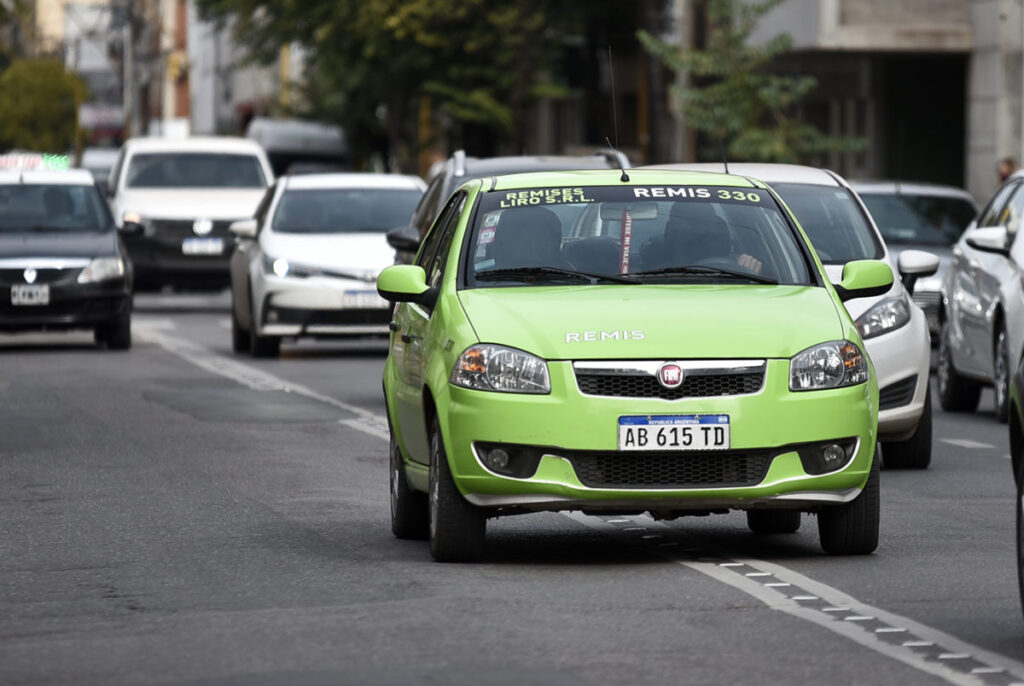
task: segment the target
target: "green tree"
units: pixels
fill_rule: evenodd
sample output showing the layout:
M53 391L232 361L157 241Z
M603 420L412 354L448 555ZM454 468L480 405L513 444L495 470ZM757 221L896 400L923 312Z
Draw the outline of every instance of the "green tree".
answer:
M15 61L0 76L0 147L25 149L39 152L64 153L75 144L78 133L77 120L78 107L85 98L86 88L81 79L66 70L60 62L48 59L24 59Z
M817 87L817 80L811 76L789 76L771 72L771 63L791 49L792 42L789 34L779 34L761 45L751 45L749 39L760 18L783 0L766 0L748 4L739 0L709 0L707 5L708 33L704 49L681 49L645 31L638 31L638 38L647 50L671 69L688 74L691 86L674 86L672 93L680 102L688 124L712 140L714 149L724 142L731 159L770 162L798 162L810 155L833 151L854 151L863 147L865 141L828 135L795 115L798 104Z

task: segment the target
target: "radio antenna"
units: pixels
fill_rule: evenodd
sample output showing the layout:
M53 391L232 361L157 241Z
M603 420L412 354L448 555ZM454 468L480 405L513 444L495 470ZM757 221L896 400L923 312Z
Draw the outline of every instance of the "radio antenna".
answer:
M615 137L615 143L614 147L606 135L606 141L615 154L617 160L619 164L621 173L620 181L625 183L630 181L629 177L625 170L623 163L623 157L618 149L619 135L617 117L617 108L614 75L612 51L610 43L607 48L608 54L608 67L611 92L611 100L613 120L613 125Z

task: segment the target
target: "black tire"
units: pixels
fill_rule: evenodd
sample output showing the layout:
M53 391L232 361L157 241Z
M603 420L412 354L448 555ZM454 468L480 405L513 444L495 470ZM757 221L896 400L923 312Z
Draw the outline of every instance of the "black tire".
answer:
M765 510L746 510L748 528L753 534L791 534L799 530L801 523L801 512L797 510L780 510L769 509Z
M110 321L96 327L94 337L97 344L105 344L109 350L127 350L131 348L132 341L131 332L131 316L130 311L122 314Z
M1002 423L1007 423L1009 404L1009 389L1010 379L1013 371L1010 367L1007 337L1004 325L1000 324L997 329L993 346L993 377L994 413L997 420Z
M1020 597L1021 601L1022 613L1024 613L1024 482L1024 476L1019 473L1015 475L1016 485L1016 546L1017 562L1018 584Z
M242 327L238 319L234 302L232 302L231 330L232 336L232 348L234 352L241 353L249 351L251 344L251 335L250 331Z
M932 450L932 412L930 386L926 392L923 412L913 436L908 439L883 443L883 456L885 467L889 469L926 469L930 465Z
M430 436L430 461L429 484L430 491L428 500L430 549L433 559L439 562L476 562L483 557L486 528L486 518L483 512L464 499L452 478L440 430L439 421L434 418Z
M956 370L952 362L949 341L948 322L943 322L941 329L936 375L938 382L939 397L941 408L947 411L973 412L977 409L981 388L977 383L960 375Z
M880 514L880 481L878 459L872 461L869 477L862 492L853 500L842 505L824 506L818 513L819 542L823 550L830 555L865 555L874 552L878 545Z
M391 429L389 446L391 525L394 536L401 539L423 540L429 537L429 519L427 494L412 490L407 481L402 456L393 432Z

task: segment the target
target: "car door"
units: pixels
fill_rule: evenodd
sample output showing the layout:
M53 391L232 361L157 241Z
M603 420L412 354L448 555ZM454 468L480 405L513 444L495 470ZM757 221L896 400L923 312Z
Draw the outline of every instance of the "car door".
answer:
M962 371L988 379L992 377L993 361L993 328L995 311L999 303L1001 285L1015 274L1012 262L1002 255L974 249L964 241L958 245L959 255L954 250L954 263L959 272L955 284L957 291L954 295L960 332L963 338L963 356L955 360ZM1002 188L979 221L978 228L1005 226L1009 235L1008 246L1012 245L1024 213L1024 193L1019 182Z
M434 308L415 303L401 303L395 311L396 332L391 351L397 366L396 411L400 425L404 450L411 459L429 465L429 453L423 399L426 368L430 358L431 325L435 314ZM452 196L428 234L416 261L425 271L428 285L432 288L438 288L445 273L452 240L466 201L467 193L461 192Z

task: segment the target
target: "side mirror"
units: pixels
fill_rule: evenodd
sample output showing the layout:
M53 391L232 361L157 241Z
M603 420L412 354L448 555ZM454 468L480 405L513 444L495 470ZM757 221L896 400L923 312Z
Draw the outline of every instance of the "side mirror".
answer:
M405 227L398 228L387 232L386 239L389 245L397 251L401 251L414 253L418 250L420 243L420 238L418 230L414 227L410 225Z
M897 262L897 267L904 285L908 292L913 293L913 289L917 279L921 277L930 276L937 272L940 264L939 258L929 252L918 250L904 250L899 255Z
M893 274L889 265L882 260L856 260L848 263L843 268L842 279L839 284L833 284L840 298L844 302L855 298L870 297L881 295L889 291L893 283Z
M144 225L141 222L125 219L119 229L123 235L135 236L143 234L145 229Z
M1008 233L1006 227L1000 226L995 227L977 228L970 231L966 238L966 244L980 251L1003 255L1004 257L1009 255L1008 240Z
M377 289L380 296L390 302L412 302L431 307L436 300L436 291L430 289L426 282L426 274L422 267L415 265L393 265L382 270L377 279Z
M258 227L256 219L251 218L236 221L230 224L228 229L230 233L239 238L246 239L255 239Z

